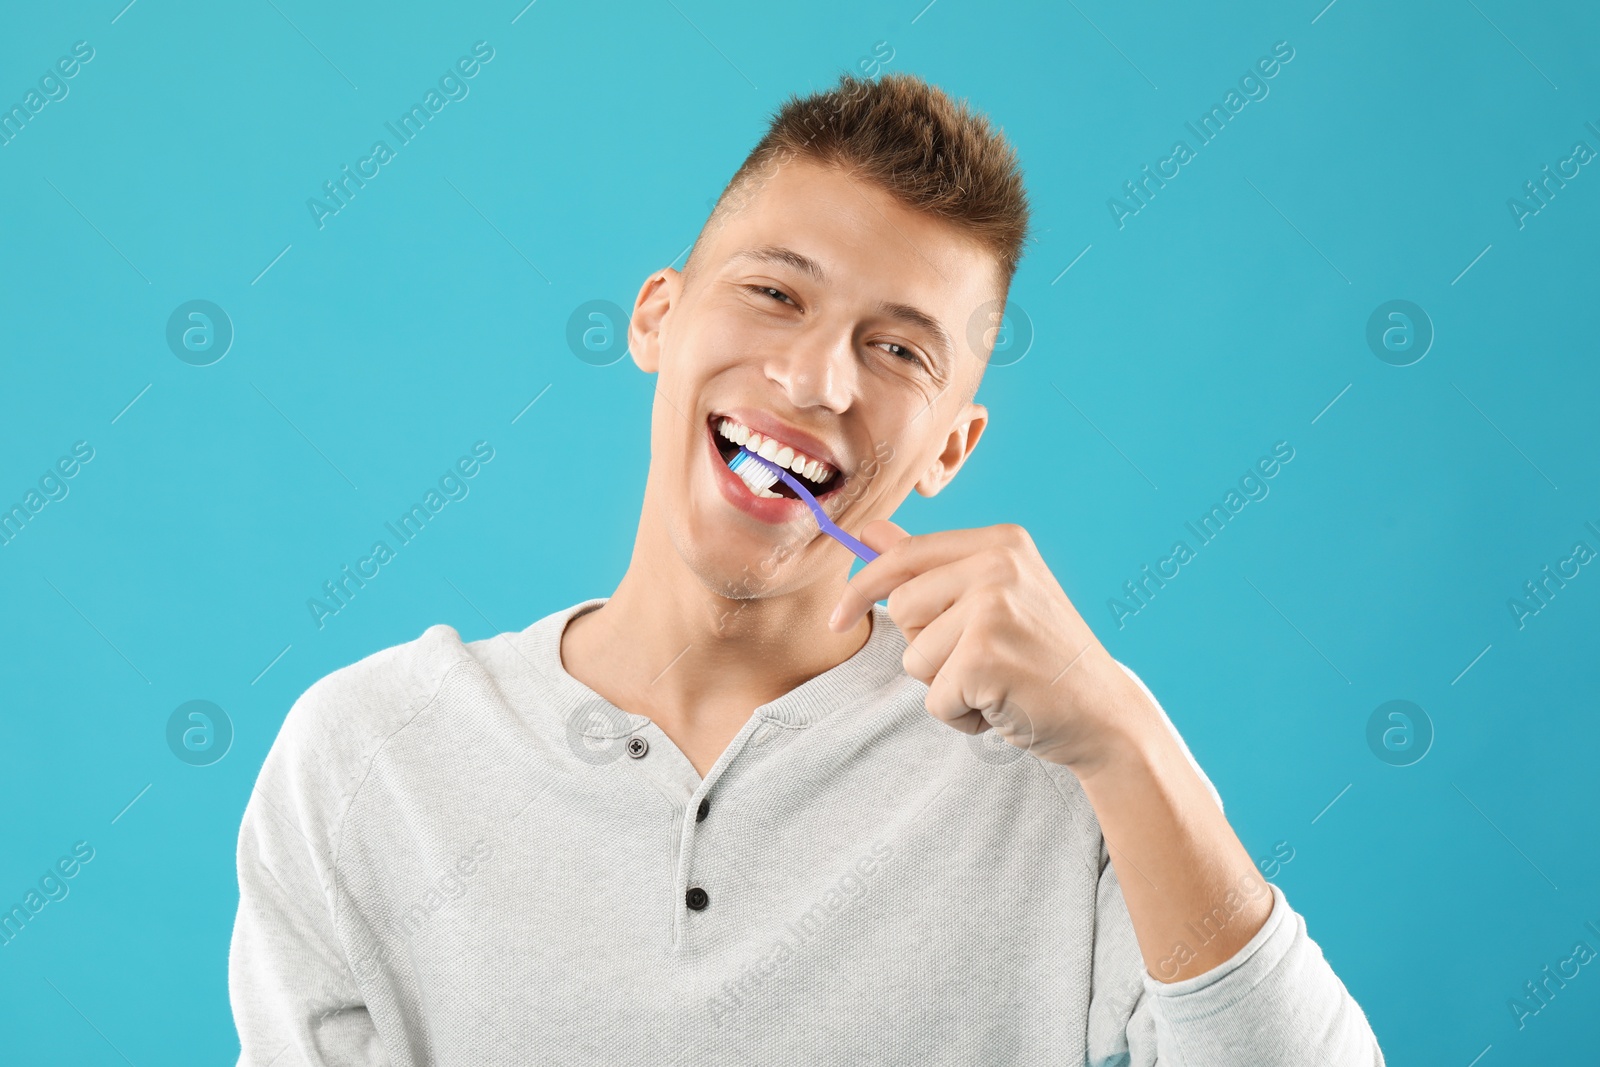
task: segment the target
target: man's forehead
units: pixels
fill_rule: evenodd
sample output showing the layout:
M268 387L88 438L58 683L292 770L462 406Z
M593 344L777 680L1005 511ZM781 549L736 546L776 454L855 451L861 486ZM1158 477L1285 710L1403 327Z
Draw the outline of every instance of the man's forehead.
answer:
M871 179L838 166L802 158L785 161L771 177L748 188L727 220L726 241L747 250L795 243L791 238L796 229L813 232L820 238L833 237L856 249L869 239L894 250L896 263L925 265L948 285L952 271L961 260L991 261L992 255L954 222L916 210Z

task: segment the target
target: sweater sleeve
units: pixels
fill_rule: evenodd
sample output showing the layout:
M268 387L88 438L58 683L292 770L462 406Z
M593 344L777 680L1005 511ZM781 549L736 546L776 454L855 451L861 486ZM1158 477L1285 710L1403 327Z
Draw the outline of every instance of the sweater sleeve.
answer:
M1292 910L1281 887L1268 882L1274 904L1263 927L1229 959L1205 972L1177 982L1161 982L1146 969L1113 863L1102 839L1097 897L1088 1033L1087 1067L1384 1067L1384 1058L1366 1017L1307 932L1303 918ZM1221 798L1184 745L1184 752L1221 807Z
M229 994L241 1046L240 1067L338 1067L389 1064L335 927L331 896L334 878L323 788L331 778L314 745L306 745L304 708L296 706L268 756L245 811L238 840L237 863L240 899L233 930L229 959Z
M1113 865L1106 861L1099 886L1089 1027L1088 1065L1102 1067L1384 1067L1384 1058L1364 1013L1336 975L1279 886L1269 883L1274 903L1266 923L1232 958L1206 972L1172 984L1156 980L1145 968Z

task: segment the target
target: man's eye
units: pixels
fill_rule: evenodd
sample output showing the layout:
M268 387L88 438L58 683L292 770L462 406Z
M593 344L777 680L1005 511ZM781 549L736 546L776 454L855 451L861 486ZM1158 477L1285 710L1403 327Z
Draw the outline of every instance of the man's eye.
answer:
M744 288L748 291L761 294L778 297L792 304L793 302L789 297L780 290L770 286L752 285L745 285Z
M903 359L908 362L916 363L920 361L915 352L906 346L893 342L881 342L879 343L891 349L898 349L899 351L894 353L897 357Z

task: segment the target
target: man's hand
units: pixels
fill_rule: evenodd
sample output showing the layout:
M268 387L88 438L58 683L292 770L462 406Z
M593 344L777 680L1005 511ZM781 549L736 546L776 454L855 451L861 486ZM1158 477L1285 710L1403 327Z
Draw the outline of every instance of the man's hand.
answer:
M1148 972L1167 983L1205 972L1235 954L1263 925L1273 906L1272 893L1155 706L1094 637L1020 526L1006 525L912 536L885 519L865 526L861 539L881 554L856 574L829 624L837 632L855 624L878 598L888 597L888 613L908 639L903 668L928 686L929 713L970 735L994 727L1007 742L1075 772L1095 812L1120 884ZM1193 930L1220 914L1231 915L1221 932L1196 947Z
M888 520L879 519L863 528L861 539L881 555L858 572L830 620L829 628L839 633L859 621L874 602L887 596L887 610L908 641L902 664L908 674L930 686L926 701L929 714L970 735L993 727L1010 744L1082 774L1089 773L1143 738L1154 722L1154 709L1091 632L1021 527L1009 524L912 536Z

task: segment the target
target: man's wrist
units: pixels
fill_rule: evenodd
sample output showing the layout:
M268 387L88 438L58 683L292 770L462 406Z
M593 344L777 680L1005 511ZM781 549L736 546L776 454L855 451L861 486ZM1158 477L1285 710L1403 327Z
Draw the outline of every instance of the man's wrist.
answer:
M1081 756L1066 764L1086 788L1098 781L1114 778L1122 779L1131 774L1150 774L1161 764L1175 740L1160 721L1160 713L1134 681L1113 661L1110 677L1100 697L1102 724L1092 745L1087 746Z

